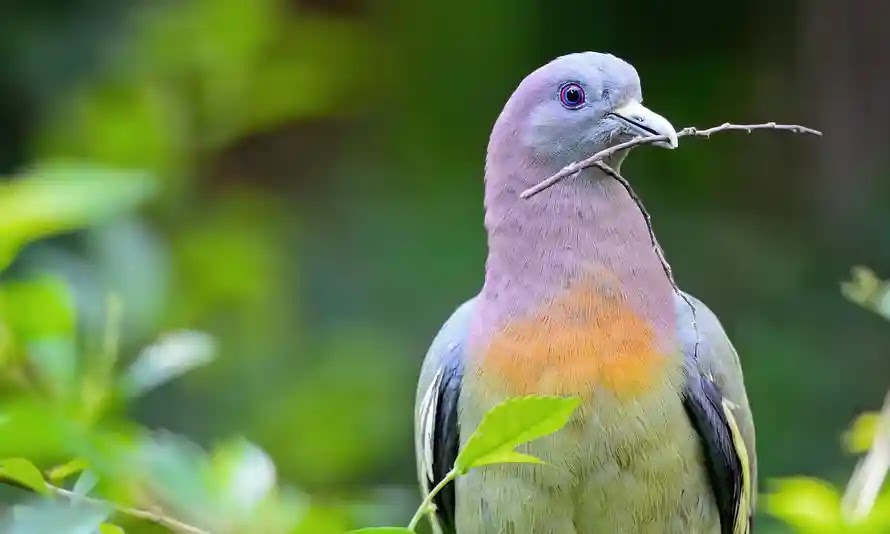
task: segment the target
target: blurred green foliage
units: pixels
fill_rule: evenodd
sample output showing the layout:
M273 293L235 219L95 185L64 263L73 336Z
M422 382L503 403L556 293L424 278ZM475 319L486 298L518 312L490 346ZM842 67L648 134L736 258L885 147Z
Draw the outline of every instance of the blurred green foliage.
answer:
M82 496L99 483L102 493L116 500L153 508L160 505L215 532L342 532L347 526L341 519L311 512L310 498L292 489L277 486L276 468L264 450L240 438L221 443L208 453L182 437L146 430L126 419L126 404L191 369L210 362L215 352L214 340L203 333L183 331L166 334L127 363L120 362L120 303L112 293L106 303L107 316L103 332L81 331L75 302L65 281L49 274L22 275L0 284L0 357L3 388L0 425L4 438L0 450L0 479L44 495L59 495L49 489L34 462L46 466L49 479L59 484L80 473L71 491ZM101 169L55 167L50 178L40 173L22 177L0 190L0 204L15 208L4 212L2 220L17 249L31 241L90 224L110 214L135 207L146 188L140 181L134 190L133 176ZM99 524L118 509L106 504L69 497L70 503L23 498L9 510L2 532L116 532L117 526ZM122 521L133 521L127 513L119 514Z
M866 455L866 459L861 459L844 492L827 481L811 477L792 477L773 481L774 490L766 496L766 507L769 512L804 534L837 533L872 533L890 531L890 489L881 490L890 464L890 459L885 458L888 453L887 442L890 436L880 434L890 431L882 422L890 413L866 412L859 415L842 437L844 448L849 454ZM890 284L880 279L869 268L858 266L852 270L852 279L841 283L842 292L850 301L889 319L885 301ZM890 404L885 404L884 411L890 410ZM874 455L873 462L868 462L868 457ZM874 491L874 500L867 496Z
M869 473L876 484L875 491L877 495L873 502L866 499L864 513L854 513L853 501L858 498L857 491L863 491L851 482L845 491L827 481L812 477L801 476L783 478L771 481L771 491L764 496L764 506L771 515L779 518L802 534L855 533L867 534L890 531L890 490L885 489L879 492L886 475L887 465L880 459L874 472ZM845 437L847 451L852 454L863 454L873 447L878 447L876 440L876 414L868 413L861 416L856 420ZM878 455L885 455L886 451L882 450ZM861 473L857 470L854 479Z
M130 419L134 403L190 369L207 364L223 346L227 357L204 380L233 382L245 366L263 367L260 356L275 345L296 352L279 338L293 339L293 318L275 311L284 299L280 225L287 222L287 209L271 195L250 187L221 192L212 204L194 203L197 180L210 161L237 140L295 119L349 111L339 102L362 75L357 66L370 45L361 25L335 18L299 15L277 0L219 2L206 0L142 7L127 14L131 33L107 59L110 68L60 99L42 120L33 142L34 164L0 186L0 268L9 267L0 282L0 378L3 382L0 476L39 493L47 493L38 464L53 484L71 486L73 492L107 497L115 506L61 497L48 502L17 493L6 496L5 532L116 532L115 527L101 522L112 516L130 531L151 530L151 521L141 521L113 506L155 509L216 532L344 532L352 523L348 512L279 482L278 470L264 450L244 439L211 438L217 444L205 449L178 435L152 431ZM334 336L323 364L329 368L329 389L316 380L290 390L305 399L264 399L221 430L255 427L258 435L287 437L278 446L289 446L292 429L307 428L321 397L342 391L362 401L362 384L338 381L335 374L353 363L346 357L375 334L347 337ZM357 446L366 417L342 418L334 410L329 419L343 426L312 435L324 441L300 440L304 470L317 472L318 458L327 456L346 476L407 432L363 427L382 442L379 448ZM372 409L388 394L386 379L369 387L362 406ZM220 336L216 339L183 327L206 326ZM333 442L347 445L338 455L328 448ZM370 366L363 377L388 370ZM258 415L279 412L268 424ZM393 379L411 372L393 369ZM330 469L315 477L327 481ZM158 340L139 350L145 339ZM329 46L321 37L337 37Z
M127 173L118 171L68 165L47 164L27 172L27 176L2 184L3 191L0 202L0 266L7 266L21 247L31 241L62 232L76 230L130 210L150 195L154 184L142 173Z

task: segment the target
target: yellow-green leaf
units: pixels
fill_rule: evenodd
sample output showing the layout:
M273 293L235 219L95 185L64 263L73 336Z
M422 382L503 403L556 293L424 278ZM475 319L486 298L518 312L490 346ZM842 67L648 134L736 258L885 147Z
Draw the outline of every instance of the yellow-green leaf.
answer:
M860 454L869 450L873 442L880 417L880 413L872 411L864 413L858 416L848 431L844 434L843 439L845 449L849 452L855 454Z
M841 282L841 293L848 299L858 304L868 307L869 302L871 301L880 293L883 283L875 274L871 269L863 266L855 266L851 272L851 279L846 281Z
M806 531L815 530L829 532L837 532L833 528L838 528L842 525L841 506L841 497L838 490L826 482L814 478L802 477L780 479L776 484L776 489L766 497L766 506L770 514L799 529Z
M52 235L81 228L133 209L155 193L155 182L144 173L54 162L28 170L23 177L0 184L0 262L8 263L23 244Z
M63 481L69 477L82 471L87 468L87 463L85 459L81 458L76 458L64 464L62 464L52 468L48 473L50 480L57 484Z
M11 335L20 343L27 343L46 338L64 338L73 336L76 328L76 308L72 291L65 281L57 277L49 275L42 275L6 283L0 289L0 316L3 316Z
M47 494L48 492L44 479L39 469L26 459L22 458L8 458L0 461L0 480L6 480L11 481L26 487L38 493Z
M476 430L470 437L458 456L454 467L462 474L475 467L504 461L530 463L532 457L513 452L517 446L557 431L567 423L571 415L580 403L580 399L576 397L544 396L535 395L510 399L496 406L487 413Z
M485 456L477 460L472 467L479 467L485 465L504 463L517 463L540 464L546 463L534 456L510 450L510 451L497 452Z
M403 527L373 527L371 528L366 528L350 531L349 534L415 534L413 530Z
M841 293L849 300L861 306L882 316L886 319L890 319L890 282L878 278L872 270L863 266L857 266L852 269L852 279L841 283Z
M102 523L99 527L99 534L126 534L123 528L119 526L109 523Z

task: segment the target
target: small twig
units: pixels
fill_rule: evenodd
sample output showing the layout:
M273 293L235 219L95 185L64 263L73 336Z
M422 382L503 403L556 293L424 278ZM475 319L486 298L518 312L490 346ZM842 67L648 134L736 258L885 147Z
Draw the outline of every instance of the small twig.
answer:
M111 507L116 513L157 524L167 528L174 532L190 534L210 534L210 532L183 522L168 516L159 513L141 509L129 507L96 498L85 496L47 483L48 490L55 495L74 501L79 501L98 506Z
M682 298L691 310L692 326L695 333L695 341L693 353L693 358L697 359L700 339L697 321L696 309L684 292L682 292L676 282L671 268L655 235L651 220L651 216L640 198L626 179L614 169L603 162L598 160L591 165L599 168L622 185L643 216L647 227L652 245L658 259L662 265L664 272L676 294Z
M639 145L650 144L669 140L667 135L647 137L638 137L603 150L586 159L568 165L552 176L527 189L520 194L521 199L527 199L557 183L567 177L577 173L582 170L593 166L619 152ZM788 131L795 133L822 136L822 132L804 126L780 124L773 122L769 123L741 125L728 123L705 129L700 129L693 127L687 127L677 133L677 137L702 137L709 138L712 134L724 131L744 131L751 134L754 130L770 129Z
M460 474L456 468L448 472L442 480L428 493L412 518L407 528L413 532L423 517L430 513L434 508L433 500L437 494L441 492L448 484L453 482Z

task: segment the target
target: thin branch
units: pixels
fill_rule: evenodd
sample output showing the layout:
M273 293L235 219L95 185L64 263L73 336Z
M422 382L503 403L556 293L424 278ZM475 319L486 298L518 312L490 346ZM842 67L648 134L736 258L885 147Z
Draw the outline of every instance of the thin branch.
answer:
M210 532L194 526L190 525L161 513L135 508L125 506L99 499L85 496L47 483L48 490L55 495L74 501L78 501L99 506L111 507L115 513L132 517L138 519L157 524L167 528L174 532L190 534L210 534Z
M669 140L667 135L646 137L638 137L603 150L586 159L568 165L555 174L543 181L523 191L520 196L523 199L527 199L557 183L563 179L595 165L619 152L639 145L650 144ZM794 133L822 136L822 132L804 126L780 124L773 122L741 125L728 123L705 129L700 129L693 127L687 127L677 133L677 137L700 137L709 138L712 134L727 131L743 131L750 134L755 130L769 129L787 131Z
M591 165L599 168L622 185L643 216L648 230L651 242L657 257L662 265L664 272L676 294L682 298L688 306L691 312L692 326L695 333L695 341L693 353L693 357L697 359L700 340L696 310L687 296L680 289L676 282L671 268L657 239L652 225L651 216L640 198L626 179L614 169L606 164L602 161L596 161Z
M409 524L408 529L413 531L417 526L422 518L434 509L433 500L437 494L443 490L448 484L454 481L460 473L455 468L448 472L445 476L426 496L414 515Z

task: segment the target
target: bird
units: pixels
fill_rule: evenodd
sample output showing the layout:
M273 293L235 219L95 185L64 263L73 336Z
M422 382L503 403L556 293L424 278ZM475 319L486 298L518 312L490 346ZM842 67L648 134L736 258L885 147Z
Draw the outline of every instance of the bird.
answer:
M459 305L434 337L421 368L416 395L414 425L417 474L424 495L445 478L461 448L489 410L510 398L531 395L576 396L581 402L567 424L556 432L523 445L517 450L541 458L543 465L497 464L470 470L436 495L431 520L436 534L751 534L757 482L754 426L738 355L720 320L703 302L677 287L640 205L617 178L628 150L620 150L604 160L605 168L593 166L526 200L519 194L573 162L636 137L660 136L657 146L670 149L678 147L677 131L667 119L644 106L639 75L633 65L609 53L580 52L559 56L523 78L494 122L487 147L484 177L484 226L488 237L484 279L477 295Z

